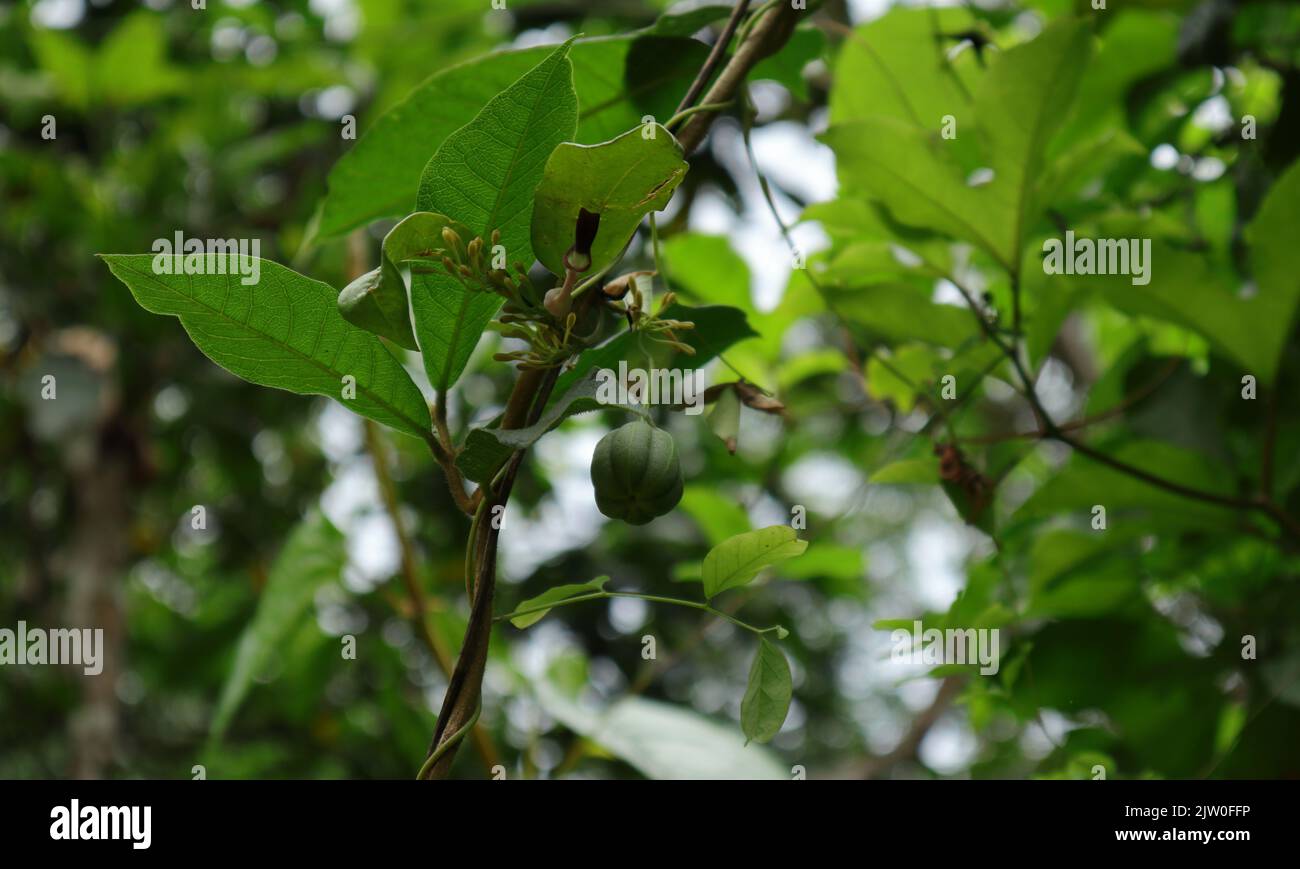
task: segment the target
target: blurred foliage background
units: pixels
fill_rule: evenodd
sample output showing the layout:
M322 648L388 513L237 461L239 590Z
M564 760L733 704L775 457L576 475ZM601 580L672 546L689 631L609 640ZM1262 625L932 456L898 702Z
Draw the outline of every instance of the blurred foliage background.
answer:
M499 12L486 0L210 0L202 11L181 0L38 0L0 8L0 625L103 626L109 647L104 676L88 680L58 667L0 669L0 777L189 777L200 763L209 777L411 777L425 753L465 615L462 545L468 527L422 443L370 428L337 405L247 385L205 360L175 321L143 312L94 254L146 252L158 237L260 238L265 256L339 288L374 257L389 221L326 238L318 232L330 168L356 143L339 135L346 115L364 132L430 74L491 51L654 27L667 0L512 0ZM772 745L742 749L737 721L754 639L692 610L620 600L561 608L530 630L498 629L486 682L482 738L457 758L457 775L606 777L788 774L798 764L814 777L1092 777L1096 764L1116 776L1294 776L1300 773L1300 599L1294 541L1219 508L1191 509L1139 483L1105 476L1061 445L1018 439L967 447L990 476L1001 471L996 537L965 523L939 486L868 482L881 467L933 469L931 404L892 372L933 383L958 354L920 350L911 339L939 323L927 299L888 325L834 276L876 267L858 243L880 224L846 181L838 197L834 157L815 136L880 94L848 32L890 13L887 2L827 0L787 47L754 75L752 151L800 245L819 252L834 305L791 263L733 117L720 121L659 226L671 284L686 300L741 306L760 335L709 368L715 382L738 370L785 402L789 420L746 411L735 457L695 417L669 417L689 483L681 508L644 529L605 522L593 505L586 468L595 442L616 418L579 417L538 445L507 514L498 609L560 584L608 574L624 587L671 594L714 542L807 509L809 552L730 601L750 623L788 625L796 703ZM1276 179L1300 153L1300 10L1293 3L1155 0L1098 13L1086 2L971 3L960 31L940 30L971 65L1065 15L1093 16L1100 48L1062 136L1093 147L1052 153L1067 225L1127 227L1209 254L1227 272L1243 261L1246 229ZM1060 328L1036 336L1042 400L1060 420L1118 409L1084 434L1167 473L1212 466L1236 492L1271 460L1279 502L1300 508L1300 431L1293 332L1276 381L1255 403L1241 401L1240 371L1205 328L1105 298L1072 299L1034 314ZM925 615L951 624L1003 626L1003 669L992 678L894 664L882 622ZM510 383L488 334L452 400L454 430L494 417ZM1033 427L1005 372L990 373L953 433L972 437ZM393 515L409 534L435 640L432 652L412 626ZM1103 485L1116 528L1098 542L1087 526L1095 488ZM673 62L647 42L612 78ZM906 27L897 41L901 87L908 88ZM1238 118L1258 118L1258 140L1241 140ZM41 377L56 374L58 400L40 399ZM695 70L684 66L667 101L674 104ZM1258 639L1258 659L1241 659L1244 634ZM356 660L341 659L342 637L356 637ZM644 235L628 261L651 262ZM707 36L716 14L680 34ZM1003 304L1008 288L989 282L991 304ZM657 659L643 660L644 636L656 638ZM573 696L611 708L597 717Z

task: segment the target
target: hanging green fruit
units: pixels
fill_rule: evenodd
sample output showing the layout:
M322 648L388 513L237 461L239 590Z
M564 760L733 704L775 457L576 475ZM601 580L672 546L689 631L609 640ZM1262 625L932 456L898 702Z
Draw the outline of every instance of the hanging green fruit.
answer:
M598 508L605 516L641 526L671 511L681 499L683 492L683 480L675 443L668 433L640 419L624 425L603 437L597 445L592 459L591 474Z

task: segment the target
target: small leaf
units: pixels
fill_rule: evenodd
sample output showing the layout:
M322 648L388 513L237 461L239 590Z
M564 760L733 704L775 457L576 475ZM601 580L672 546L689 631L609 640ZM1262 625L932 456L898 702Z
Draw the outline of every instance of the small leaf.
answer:
M247 286L241 282L249 261L233 262L225 275L186 275L183 266L186 256L171 257L166 274L155 273L158 257L143 255L101 255L115 276L128 286L139 304L152 313L177 316L197 347L213 361L249 382L299 393L324 395L339 401L350 410L417 437L427 438L432 424L426 400L393 353L378 338L344 320L337 309L335 293L330 287L268 260L258 260L259 282ZM345 377L355 378L355 397L344 398Z
M737 535L712 548L703 561L702 574L705 596L711 599L720 592L747 584L766 566L803 554L809 543L798 539L793 528L783 525L777 525Z
M547 590L541 594L523 602L517 607L518 611L527 610L542 606L547 607L512 618L511 623L516 627L521 629L526 628L539 621L549 613L550 606L572 598L600 591L609 580L609 576L602 576L585 583L560 585Z
M537 258L555 274L564 275L564 255L575 242L575 229L581 209L599 217L599 226L591 252L590 273L597 273L618 259L645 215L664 208L688 169L681 147L669 131L657 124L650 127L637 127L608 142L597 145L561 144L551 153L535 196L531 228L532 245Z
M465 229L442 215L429 212L418 212L408 216L390 230L384 240L381 250L381 265L350 283L339 295L338 306L343 317L354 324L412 350L418 350L410 319L407 283L402 271L402 263L416 257L445 247L441 234L443 228L450 227L464 238L468 234Z
M779 732L786 718L792 697L792 677L787 659L779 648L764 638L760 643L749 674L748 686L741 705L741 725L747 741L767 742Z
M212 720L211 735L215 741L221 738L253 683L281 647L309 618L316 592L323 584L338 580L347 561L343 535L318 512L312 512L292 533L272 567L257 605L256 613L241 636L232 669L224 685Z

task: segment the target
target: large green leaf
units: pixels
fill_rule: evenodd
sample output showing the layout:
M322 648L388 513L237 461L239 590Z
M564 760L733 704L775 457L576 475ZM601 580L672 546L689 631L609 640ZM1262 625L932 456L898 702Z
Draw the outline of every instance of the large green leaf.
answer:
M1092 28L1081 21L1064 20L1055 22L1034 39L1005 52L992 66L976 98L976 111L987 157L987 166L994 171L993 181L984 188L975 188L986 209L1013 217L1011 225L1002 229L1001 259L1017 268L1028 227L1035 216L1036 190L1051 138L1059 127L1073 101L1090 56Z
M447 214L486 240L497 230L509 263L531 265L533 258L529 239L533 197L551 150L574 135L577 119L577 100L573 85L573 67L568 58L570 46L565 44L487 103L474 120L451 135L429 161L422 175L417 202L420 210ZM446 273L412 275L411 306L426 372L435 388L444 393L460 376L484 328L502 303L499 296L484 290L470 290Z
M303 394L318 394L336 399L353 411L416 437L428 438L431 424L427 401L398 360L380 339L343 319L336 306L336 293L330 287L268 260L257 260L261 278L256 284L244 285L238 268L228 268L229 275L184 275L184 257L171 257L170 274L156 274L153 267L155 256L143 255L102 255L113 274L126 284L140 305L153 313L177 316L198 348L219 365L250 382ZM355 378L355 398L344 398L345 377ZM230 257L231 266L248 266L251 260Z
M733 727L709 719L691 710L633 696L625 697L602 709L580 704L549 683L543 682L537 686L538 699L544 709L571 730L583 736L652 779L673 780L761 779L766 780L789 779L789 774L772 752L758 745L744 745Z
M741 703L741 725L747 741L767 742L779 732L787 716L792 697L792 677L788 662L781 650L765 638L761 638L750 672L747 689Z
M232 669L223 687L211 725L211 735L214 740L220 739L257 677L263 672L288 639L311 618L314 596L321 586L339 579L346 563L345 542L342 534L318 512L312 511L292 533L272 567L260 597L255 615L241 636Z
M1282 348L1290 331L1300 293L1300 246L1297 242L1297 229L1300 225L1300 162L1296 162L1275 182L1246 232L1251 246L1251 263L1257 287L1257 296L1243 304L1258 350L1252 362L1261 381L1270 382L1274 379Z
M557 276L565 273L564 256L573 244L580 209L598 215L601 221L591 251L590 272L597 273L618 259L646 213L663 210L688 169L681 147L668 130L656 124L639 126L610 141L596 145L562 144L551 153L536 193L531 228L532 247L538 259Z
M868 333L872 338L889 342L919 341L949 348L959 348L980 334L979 326L968 309L954 305L934 303L914 286L894 283L856 286L823 285L827 305L842 319Z
M836 152L842 180L851 191L864 192L883 203L898 221L972 242L985 250L1009 271L1019 270L1020 250L1034 214L1035 188L1049 142L1073 98L1090 49L1088 28L1077 22L1060 20L1037 37L1000 55L982 82L975 103L986 167L993 170L993 181L982 186L971 186L951 144L958 140L942 139L936 127L888 115L876 115L833 127L823 136Z
M967 51L950 60L948 53L958 40L946 40L943 35L972 30L974 18L965 8L895 8L883 17L856 29L844 42L835 66L836 84L830 95L831 124L841 124L879 116L890 117L929 130L938 130L945 114L956 118L958 142L964 132L974 129L974 115L969 95L977 89L981 69L972 51Z
M497 52L435 73L391 110L380 117L330 171L328 195L324 201L317 231L321 237L335 236L375 219L409 213L414 193L430 154L455 131L470 121L485 103L547 57L551 47L536 47L514 51ZM635 37L621 36L577 41L571 51L581 115L576 141L587 143L602 142L635 125L647 113L666 120L685 91L707 48L697 41L684 39L660 40L680 44L695 55L692 66L655 67L633 81L625 81L624 73Z
M673 286L681 289L688 300L703 303L728 305L752 313L751 274L747 263L734 249L726 237L694 233L682 233L671 237L662 244L662 253Z
M1084 455L1075 454L1068 465L1040 487L1017 511L1016 517L1039 519L1070 512L1081 521L1089 520L1095 504L1106 507L1108 525L1111 529L1141 521L1144 528L1175 527L1188 524L1218 526L1230 515L1221 507L1185 498L1103 465ZM1114 458L1176 483L1225 496L1235 495L1230 473L1222 466L1208 460L1206 456L1156 441L1136 441L1104 448Z
M1192 329L1265 383L1272 380L1300 286L1294 272L1290 272L1287 263L1296 263L1294 237L1287 238L1287 229L1295 224L1252 223L1258 238L1266 239L1262 254L1259 244L1252 251L1260 289L1255 299L1241 297L1234 276L1219 267L1204 253L1185 251L1159 240L1152 241L1148 263L1150 283L1136 286L1129 275L1108 275L1055 277L1058 293L1099 294L1113 307L1130 314L1152 317ZM1265 201L1273 214L1295 206L1279 198Z
M763 568L801 554L806 550L808 542L798 539L795 529L785 525L775 525L734 536L712 548L704 559L701 574L705 596L710 599L723 591L748 584Z

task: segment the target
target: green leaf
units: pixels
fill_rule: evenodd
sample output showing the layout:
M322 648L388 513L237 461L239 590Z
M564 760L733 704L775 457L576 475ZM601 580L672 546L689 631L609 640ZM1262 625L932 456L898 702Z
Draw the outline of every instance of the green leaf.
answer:
M312 511L291 534L272 567L258 603L256 613L240 638L233 667L223 687L211 725L211 739L220 740L256 678L263 672L286 642L302 627L309 624L315 595L320 587L339 578L347 561L344 537L318 512Z
M1035 214L1035 188L1043 168L1049 142L1067 114L1089 61L1092 29L1081 21L1060 20L1047 27L1039 36L1002 54L992 66L976 99L976 110L994 180L981 193L989 208L1012 216L1001 251L1004 261L1018 268L1023 243Z
M767 742L779 732L786 718L792 697L792 679L789 664L783 652L764 637L760 642L750 671L747 689L741 704L741 725L747 741Z
M42 68L54 81L63 100L74 108L85 109L98 102L119 106L138 105L181 90L184 85L184 76L165 62L167 39L163 19L153 12L141 10L125 17L103 41L96 54L68 33L34 27L30 34L31 46Z
M633 696L625 697L602 709L593 709L574 701L549 684L538 686L538 699L544 709L567 727L631 766L649 778L659 780L785 780L790 778L788 771L771 751L757 745L742 745L732 726L726 726L691 710Z
M849 188L866 192L886 205L898 221L976 243L1011 273L1019 270L1021 248L1035 212L1035 188L1050 140L1071 103L1088 58L1090 31L1080 22L1057 21L1036 38L999 55L981 84L975 106L988 167L994 171L992 183L972 188L951 142L963 142L960 124L956 141L938 136L939 121L904 120L879 115L831 128L823 137L835 149L843 178Z
M726 237L693 233L682 233L671 237L662 244L662 253L673 287L680 289L687 298L695 302L728 305L752 313L754 309L751 294L751 274L747 263L733 248Z
M896 461L874 472L869 479L869 483L893 485L906 484L938 484L940 479L937 462L918 459Z
M1016 517L1038 519L1070 512L1083 519L1090 518L1093 505L1105 506L1110 530L1140 520L1144 528L1151 529L1197 525L1219 527L1230 515L1223 507L1192 500L1161 489L1076 453L1066 467L1045 483L1018 509ZM1105 449L1115 458L1176 483L1230 497L1236 494L1231 475L1221 464L1209 460L1205 455L1157 441L1135 441Z
M336 307L336 294L330 287L268 260L256 260L261 275L257 284L243 285L241 267L250 263L232 256L228 275L185 275L182 265L186 258L143 255L101 255L115 276L128 286L139 304L152 313L177 316L197 347L213 361L249 382L299 393L329 396L355 412L422 439L429 437L431 421L426 400L393 353L377 337L345 321ZM344 377L355 377L355 398L344 399ZM156 274L153 265L169 260L171 274Z
M497 52L435 73L392 109L378 118L331 170L318 228L319 237L334 237L377 218L400 215L412 211L412 192L417 187L430 155L454 132L472 120L482 106L547 57L553 49L545 46L513 51ZM645 113L668 119L708 49L696 40L655 40L685 43L694 50L694 65L646 70L641 78L628 83L624 78L635 36L584 39L573 44L571 53L581 113L576 141L586 143L601 142L637 124Z
M1124 313L1152 317L1192 329L1266 383L1273 377L1289 320L1294 308L1296 290L1285 287L1288 281L1295 287L1295 277L1286 275L1285 258L1293 255L1294 239L1284 240L1286 223L1277 229L1257 230L1262 236L1270 236L1274 246L1264 257L1272 256L1284 266L1263 278L1279 289L1265 292L1262 280L1260 293L1253 300L1239 296L1234 276L1218 268L1205 254L1183 250L1157 239L1150 244L1149 284L1135 286L1128 275L1067 276L1058 292L1095 293ZM1257 249L1252 251L1257 267L1261 261ZM1253 222L1252 229L1266 225Z
M91 83L92 92L97 91L103 100L113 105L128 106L142 104L180 91L185 87L186 79L179 68L169 66L166 59L167 37L164 18L152 12L141 10L126 17L105 39L99 50Z
M696 484L686 486L679 506L699 525L707 542L714 547L729 538L746 532L751 527L745 508L735 499L721 494L716 487ZM699 580L698 571L695 580Z
M695 355L683 355L661 345L654 345L655 358L648 360L639 333L625 331L601 345L584 351L578 359L573 370L558 378L555 395L562 395L574 383L594 369L607 368L617 371L620 360L628 361L630 367L661 364L670 360L674 366L686 370L698 369L741 340L757 336L742 311L727 306L706 306L696 308L675 304L662 313L665 318L694 322L695 328L678 335L682 342L695 349Z
M609 580L609 576L602 576L585 583L577 584L567 584L554 587L541 594L523 602L515 610L527 610L543 606L547 608L528 613L511 619L511 624L520 629L526 628L539 621L549 613L550 606L572 598L600 591Z
M705 596L710 599L722 591L746 585L765 567L802 554L808 546L807 542L798 539L794 529L785 525L777 525L737 535L712 548L703 561L702 574Z
M798 28L786 43L777 53L761 60L749 74L749 81L768 80L777 81L800 99L808 99L808 86L803 75L804 68L823 54L826 41L822 31L812 26Z
M408 216L388 232L382 245L380 267L360 276L341 291L337 305L343 317L353 324L393 341L406 349L417 350L418 346L411 326L407 286L402 267L405 262L422 254L428 254L445 246L441 233L443 228L450 227L464 238L465 229L442 215L429 212L418 212Z
M457 464L468 479L481 483L489 481L514 451L528 448L544 435L572 416L601 409L621 409L647 417L648 413L643 407L604 402L599 399L600 379L596 371L589 371L586 377L573 383L560 398L550 403L543 414L535 424L526 428L505 430L485 427L471 429L463 449L456 459Z
M962 8L893 9L881 18L856 29L845 41L834 68L837 86L832 89L830 100L831 123L835 125L880 116L895 118L926 129L938 130L944 115L952 114L957 120L958 142L963 132L974 128L974 118L968 95L977 89L981 67L970 50L949 61L948 50L956 43L943 40L941 34L968 31L976 24L970 12Z
M1273 185L1246 233L1251 246L1251 266L1258 288L1255 298L1249 301L1247 314L1258 348L1254 363L1260 380L1268 384L1275 378L1281 352L1291 328L1300 294L1300 247L1297 243L1296 229L1300 224L1300 162L1294 162ZM1220 328L1227 327L1220 320Z
M682 12L669 11L662 14L645 32L662 36L689 37L716 22L727 19L733 7L729 4L708 4Z
M657 124L637 127L608 142L597 145L561 144L551 153L535 196L531 227L532 246L537 257L553 274L564 275L564 255L573 246L580 209L600 216L600 223L591 252L590 273L597 273L618 259L646 213L663 210L688 169L681 147L669 131Z
M911 285L894 283L854 286L822 285L827 305L842 319L876 338L890 342L917 341L956 349L979 336L980 330L969 309L953 305L935 303Z
M419 209L450 215L486 241L498 229L509 263L532 264L533 256L528 236L533 197L551 150L574 135L577 117L577 101L573 86L573 67L568 58L569 47L567 43L491 100L473 120L447 138L425 167L417 199ZM503 302L494 292L470 290L447 274L412 275L411 304L425 368L432 385L443 394L459 377L487 324Z

